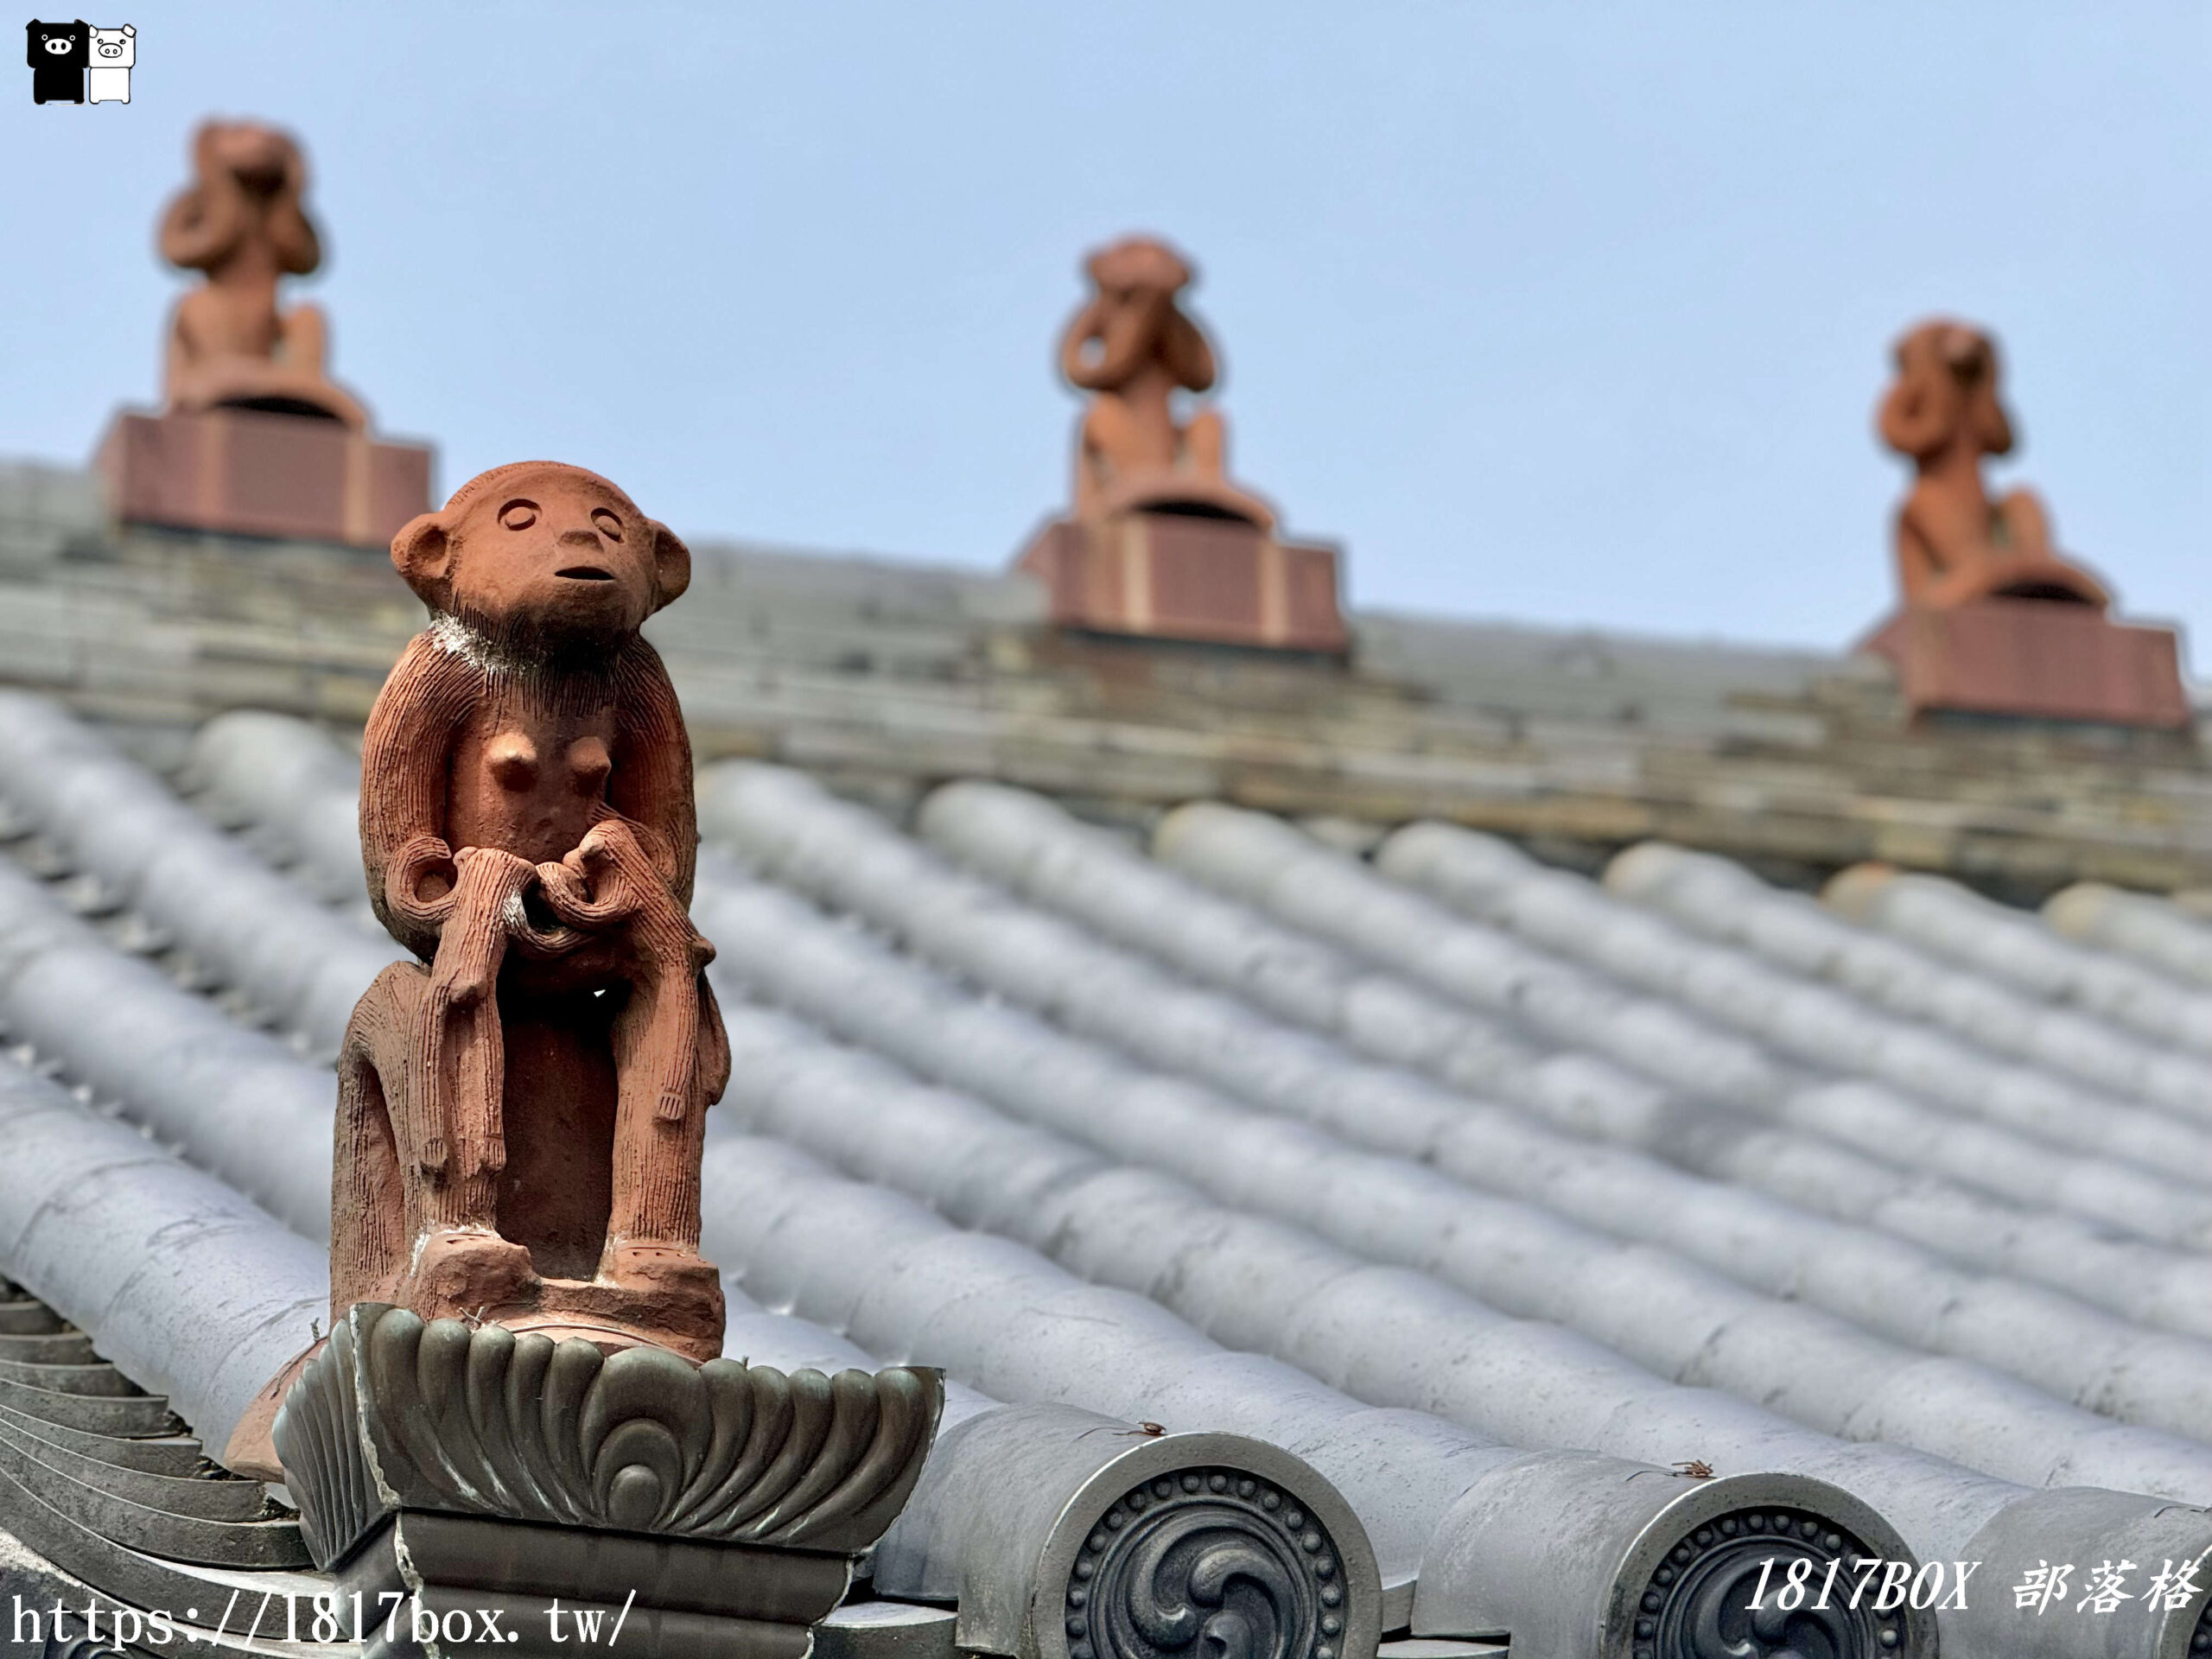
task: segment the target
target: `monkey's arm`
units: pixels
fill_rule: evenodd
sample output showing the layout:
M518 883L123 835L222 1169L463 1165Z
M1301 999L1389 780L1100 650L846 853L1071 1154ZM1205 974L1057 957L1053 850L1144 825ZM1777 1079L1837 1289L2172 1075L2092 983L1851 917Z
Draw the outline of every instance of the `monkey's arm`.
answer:
M453 891L452 850L446 840L448 778L454 732L484 695L480 671L425 633L417 636L387 680L371 713L364 737L360 823L365 872L372 909L392 936L427 960L435 953L443 913L437 902Z
M1100 377L1103 364L1094 364L1085 359L1085 349L1093 340L1104 341L1106 303L1102 296L1089 302L1067 327L1061 342L1060 365L1064 376L1071 384L1083 390L1096 390L1110 382Z
M203 171L202 181L177 195L166 209L156 242L162 258L181 269L209 270L229 252L244 233L245 210L242 194L234 188L227 191L207 181Z
M697 836L691 752L678 701L661 659L650 644L639 638L626 649L620 670L616 751L609 782L609 802L617 812L647 832L640 838L649 855L685 906L690 902L696 861Z
M265 222L266 232L276 252L281 270L295 275L308 275L318 269L322 260L319 236L312 220L307 215L303 204L306 179L304 159L296 149L291 149L285 161L283 189Z
M1199 393L1211 388L1217 378L1217 364L1211 346L1198 325L1171 303L1167 307L1161 335L1161 355L1179 385Z
M1147 354L1153 350L1166 315L1174 315L1172 302L1162 294L1147 291L1133 302L1103 295L1094 297L1070 326L1063 342L1062 367L1067 379L1081 390L1110 390L1124 385L1142 365ZM1085 360L1083 348L1095 338L1102 347L1096 359Z

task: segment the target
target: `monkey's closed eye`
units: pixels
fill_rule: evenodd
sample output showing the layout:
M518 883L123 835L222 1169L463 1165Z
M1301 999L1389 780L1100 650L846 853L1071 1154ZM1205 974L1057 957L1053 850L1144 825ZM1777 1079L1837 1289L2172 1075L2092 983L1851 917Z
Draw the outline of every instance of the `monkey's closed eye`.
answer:
M536 523L538 514L537 504L525 499L517 499L505 505L500 511L499 520L503 526L512 531L518 531L528 529Z
M619 543L622 540L622 528L619 516L608 509L601 508L594 511L591 516L594 525L611 540Z

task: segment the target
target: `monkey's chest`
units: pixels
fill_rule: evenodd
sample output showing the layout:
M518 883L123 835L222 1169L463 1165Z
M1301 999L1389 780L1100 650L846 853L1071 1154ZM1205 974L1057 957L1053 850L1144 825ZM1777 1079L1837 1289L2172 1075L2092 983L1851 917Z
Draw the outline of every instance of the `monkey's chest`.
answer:
M594 821L594 810L606 801L613 766L607 734L591 727L515 723L500 725L466 738L455 749L449 798L450 845L499 848L534 862L557 861L576 847Z
M245 285L237 292L210 287L192 292L180 303L178 324L193 350L202 356L233 354L265 357L273 353L281 332L272 283L264 294L257 285Z

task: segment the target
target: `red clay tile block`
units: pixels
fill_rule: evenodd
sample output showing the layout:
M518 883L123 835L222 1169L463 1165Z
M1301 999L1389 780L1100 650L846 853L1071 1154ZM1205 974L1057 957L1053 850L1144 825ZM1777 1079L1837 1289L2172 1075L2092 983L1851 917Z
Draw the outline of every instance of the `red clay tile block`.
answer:
M1895 664L1905 699L1914 712L1940 709L2158 728L2185 728L2192 718L2179 671L2178 635L2171 629L2114 623L2088 605L1993 597L1947 608L1909 607L1895 613L1861 645Z
M1166 512L1118 513L1096 525L1058 519L1044 525L1016 563L1041 579L1048 590L1051 620L1058 626L1106 632L1332 653L1344 652L1349 642L1338 601L1338 551L1325 545L1286 543L1249 523Z
M114 518L124 522L383 548L408 521L429 508L433 453L428 447L379 442L331 419L226 409L195 413L125 411L117 415L95 457Z

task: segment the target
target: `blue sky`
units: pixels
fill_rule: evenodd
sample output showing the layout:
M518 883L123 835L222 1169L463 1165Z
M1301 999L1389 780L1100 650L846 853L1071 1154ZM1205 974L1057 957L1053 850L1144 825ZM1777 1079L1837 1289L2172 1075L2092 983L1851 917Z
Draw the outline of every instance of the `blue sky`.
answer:
M681 531L986 567L1003 562L1064 495L1075 402L1049 368L1085 249L1133 228L1166 234L1200 267L1192 303L1223 353L1233 470L1279 503L1294 531L1342 540L1355 604L1662 632L1839 645L1889 603L1888 514L1904 474L1870 435L1892 336L1936 310L1996 328L2023 447L1998 473L2044 491L2063 544L2108 575L2128 611L2212 629L2208 529L2212 10L2200 4L1077 4L641 7L119 3L140 41L130 106L32 106L27 67L0 101L0 200L13 235L0 286L0 456L86 458L114 405L153 399L164 310L187 283L154 259L151 231L202 115L251 114L291 126L308 144L330 263L306 285L334 318L334 368L391 431L435 439L446 489L487 465L541 454L599 467Z

